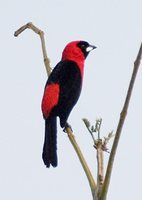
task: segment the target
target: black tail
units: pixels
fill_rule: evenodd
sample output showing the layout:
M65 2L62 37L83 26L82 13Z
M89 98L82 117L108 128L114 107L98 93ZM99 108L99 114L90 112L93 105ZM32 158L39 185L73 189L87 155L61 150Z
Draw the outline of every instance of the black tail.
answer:
M45 137L42 156L45 166L49 168L50 167L50 163L53 167L56 167L57 165L57 126L56 117L52 117L45 120Z

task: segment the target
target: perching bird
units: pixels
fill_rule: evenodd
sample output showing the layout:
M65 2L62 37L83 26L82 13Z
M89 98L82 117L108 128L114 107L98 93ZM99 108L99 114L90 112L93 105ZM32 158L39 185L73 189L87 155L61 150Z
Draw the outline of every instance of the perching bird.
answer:
M48 79L46 84L42 101L42 108L43 116L45 120L45 137L42 156L45 165L48 167L52 166L55 167L57 166L57 123L56 125L57 115L60 119L60 125L63 129L66 126L67 120L72 109L76 103L80 95L82 85L84 69L84 63L85 59L90 51L96 48L95 46L91 45L85 41L73 41L68 44L63 51L61 60L56 66L51 73Z

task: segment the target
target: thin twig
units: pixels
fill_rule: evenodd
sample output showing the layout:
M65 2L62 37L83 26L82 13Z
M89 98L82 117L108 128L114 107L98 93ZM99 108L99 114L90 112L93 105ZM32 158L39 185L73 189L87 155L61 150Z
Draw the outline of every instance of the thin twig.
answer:
M101 193L104 180L104 158L103 153L104 155L103 150L103 140L101 138L101 134L100 136L101 130L102 120L101 118L96 120L95 131L96 132L98 133L98 139L97 139L95 148L97 149L97 198L98 200Z
M110 181L113 165L116 152L120 137L124 123L127 113L131 97L133 88L135 81L137 73L139 68L142 55L142 44L141 44L136 60L134 63L134 67L132 75L129 86L126 97L124 105L121 113L120 116L119 122L117 128L115 137L112 148L109 159L107 169L105 178L100 200L106 200L106 198Z
M99 139L97 145L97 194L98 198L101 192L104 180L104 164L103 160L104 162L103 151L103 146L102 141L103 140Z
M94 196L95 192L96 184L89 168L87 164L86 160L85 160L80 148L77 143L76 141L73 133L69 127L67 127L66 130L67 133L70 141L74 148L76 152L81 163L86 175L88 179L88 183L89 182L92 193L92 196Z
M51 74L52 69L50 65L50 61L48 57L47 58L47 53L45 45L44 32L38 28L30 22L28 23L25 25L24 25L21 27L16 31L15 30L14 36L16 37L20 34L27 29L31 29L32 30L37 34L39 35L41 40L42 50L44 62L46 69L47 74L49 77L50 72Z
M90 123L88 119L84 118L82 119L85 125L91 136L93 140L94 146L95 148L96 142L93 132L90 128Z
M95 193L93 199L94 200L98 200L101 193L102 188L104 180L104 159L103 155L104 154L103 152L105 148L106 150L106 147L104 145L104 141L101 139L99 138L101 137L100 132L102 123L102 119L97 119L96 121L95 128L93 124L92 127L88 119L84 118L83 117L83 121L93 140L94 145L93 145L97 152L97 183ZM93 133L95 133L93 132L97 133L98 137L96 140Z

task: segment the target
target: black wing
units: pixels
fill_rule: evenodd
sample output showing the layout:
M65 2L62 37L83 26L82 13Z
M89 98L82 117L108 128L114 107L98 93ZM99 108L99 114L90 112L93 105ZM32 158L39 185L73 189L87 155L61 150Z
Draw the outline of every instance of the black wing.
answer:
M73 107L76 103L80 95L82 82L80 70L77 64L73 61L66 60L58 63L51 73L47 82L47 84L55 84L55 83L59 84L60 88L59 100L58 104L54 110L54 114L59 116L60 117L60 121L61 127L64 127L68 117Z

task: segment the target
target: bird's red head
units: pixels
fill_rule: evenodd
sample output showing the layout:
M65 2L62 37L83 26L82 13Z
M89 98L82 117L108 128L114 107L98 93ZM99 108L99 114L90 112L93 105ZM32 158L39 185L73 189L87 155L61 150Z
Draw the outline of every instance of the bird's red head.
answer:
M81 74L83 74L84 63L85 59L91 50L95 49L96 47L92 45L91 46L88 42L84 41L74 41L69 43L68 43L63 51L62 56L62 60L71 60L77 63L81 71Z

